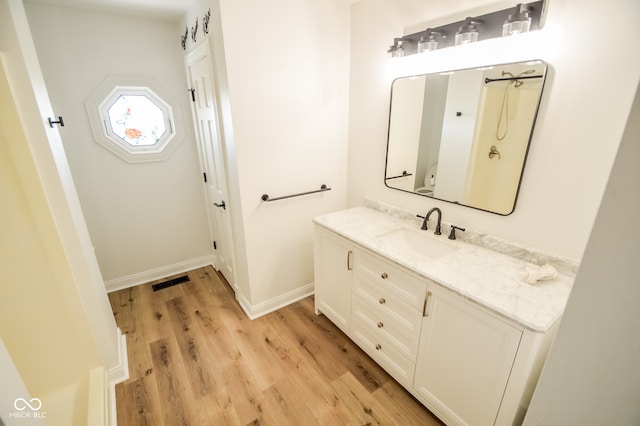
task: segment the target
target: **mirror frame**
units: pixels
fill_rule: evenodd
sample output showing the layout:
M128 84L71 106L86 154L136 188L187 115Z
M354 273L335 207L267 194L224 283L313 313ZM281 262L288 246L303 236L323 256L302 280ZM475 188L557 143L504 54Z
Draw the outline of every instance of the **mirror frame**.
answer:
M399 77L394 79L391 84L387 134L387 146L385 156L385 165L384 184L388 188L420 196L450 203L486 212L503 216L508 216L514 212L520 192L523 177L537 119L539 113L547 77L549 70L549 63L540 59L532 59L515 62L473 67L423 74L412 75ZM389 180L395 178L400 178L405 176L406 171L397 176L388 177L389 158L393 101L393 85L399 80L425 76L476 70L485 70L489 67L498 67L531 64L538 63L544 66L543 74L541 78L540 89L540 93L535 108L528 137L522 158L522 164L514 196L513 203L510 210L505 213L490 210L484 208L436 197L432 195L417 192L388 185ZM412 175L407 172L406 176Z

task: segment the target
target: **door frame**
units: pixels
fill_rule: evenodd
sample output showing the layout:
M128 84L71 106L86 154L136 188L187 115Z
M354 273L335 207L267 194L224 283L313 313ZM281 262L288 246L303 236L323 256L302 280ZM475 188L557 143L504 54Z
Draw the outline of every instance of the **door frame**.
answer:
M184 55L184 61L188 87L188 91L192 91L191 82L190 66L200 60L204 60L208 62L211 79L212 95L217 141L219 145L220 159L224 181L223 185L226 196L226 207L221 214L226 216L225 220L229 225L227 242L229 246L227 254L228 259L231 263L232 277L225 277L235 292L237 288L235 249L235 242L232 223L232 216L229 211L232 207L230 199L229 188L228 161L220 125L221 120L218 102L218 95L212 61L212 54L208 40L204 39L202 43ZM203 178L203 188L211 246L215 270L221 271L220 258L213 245L216 238L216 224L213 217L215 212L213 208L214 201L210 195L208 186ZM206 164L215 163L214 158L207 158L207 151L203 152L195 101L191 101L190 106L199 164L203 173L207 168Z

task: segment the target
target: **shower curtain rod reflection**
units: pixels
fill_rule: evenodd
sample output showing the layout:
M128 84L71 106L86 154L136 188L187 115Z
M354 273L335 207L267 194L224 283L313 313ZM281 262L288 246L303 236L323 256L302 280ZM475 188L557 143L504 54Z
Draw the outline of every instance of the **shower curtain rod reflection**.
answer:
M332 190L329 188L324 184L322 184L319 190L309 191L306 192L289 195L274 198L270 198L268 194L264 194L260 197L263 201L268 202L280 200L290 198L306 195L321 192L328 191Z
M543 78L543 75L538 75L534 76L530 76L510 77L491 79L492 78L485 78L485 84L498 81L520 80L529 79L539 78Z

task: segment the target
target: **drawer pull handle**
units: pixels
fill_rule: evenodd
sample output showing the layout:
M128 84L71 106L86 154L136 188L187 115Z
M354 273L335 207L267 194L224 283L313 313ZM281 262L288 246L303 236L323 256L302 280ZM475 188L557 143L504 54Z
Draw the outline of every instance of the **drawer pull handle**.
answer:
M388 278L388 274L385 272L384 271L381 275L382 280L383 279L387 279Z
M381 304L381 305L386 303L386 300L384 298L380 298L379 300L379 304Z
M351 261L353 252L354 251L350 250L347 253L347 270L349 271L353 270L352 263Z
M381 348L382 348L380 344L376 344L375 349L377 350L381 350Z
M424 301L423 310L423 317L428 317L427 307L428 301L430 297L433 294L429 291L428 290Z
M378 322L377 325L378 328L383 328L384 325L383 322Z

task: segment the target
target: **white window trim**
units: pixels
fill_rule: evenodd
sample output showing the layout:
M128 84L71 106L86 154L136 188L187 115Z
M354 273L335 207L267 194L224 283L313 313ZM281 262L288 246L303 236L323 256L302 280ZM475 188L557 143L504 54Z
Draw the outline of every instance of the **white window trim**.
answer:
M176 105L168 94L158 87L156 83L147 78L126 76L109 76L87 100L85 105L95 142L122 159L130 163L165 161L170 157L184 137L174 117L174 111L170 104ZM143 95L149 99L162 110L166 121L166 129L165 133L156 144L135 146L128 143L113 133L109 122L108 109L121 95Z

